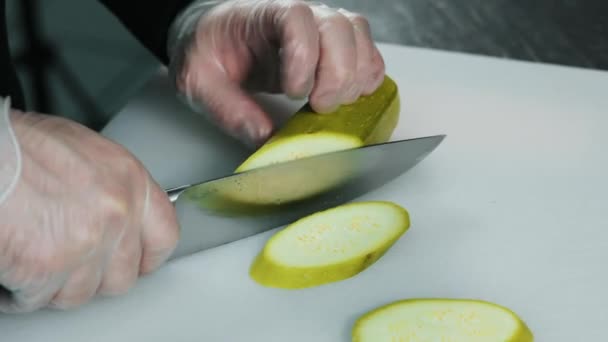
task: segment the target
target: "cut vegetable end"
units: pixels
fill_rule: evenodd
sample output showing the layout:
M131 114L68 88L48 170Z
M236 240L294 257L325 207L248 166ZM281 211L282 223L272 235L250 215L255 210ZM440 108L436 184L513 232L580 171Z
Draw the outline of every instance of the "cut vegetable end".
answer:
M308 104L294 114L267 142L235 169L235 174L277 163L384 142L389 140L399 120L400 103L396 83L387 75L384 81L378 89L370 95L361 97L351 104L340 106L334 113L322 114L314 113ZM283 175L270 182L266 180L261 184L237 184L223 188L218 195L228 202L259 206L275 206L307 199L331 190L350 180L356 165L352 165L348 162L335 165L321 165L312 170L293 175Z
M234 172L240 172L272 164L314 155L372 144L385 142L389 140L399 120L400 102L397 84L386 75L384 81L375 92L367 96L362 96L353 103L341 106L332 113L320 114L314 112L308 104L294 114L265 144L242 163Z
M525 323L511 310L496 304L479 300L461 299L409 299L391 303L373 310L360 317L354 324L352 332L352 342L432 341L467 342L533 342L533 335Z
M217 189L216 195L222 197L225 201L235 204L241 204L246 207L274 207L278 209L285 204L307 199L335 188L351 180L357 173L357 161L342 157L341 162L331 163L311 163L302 167L301 172L284 172L280 169L261 174L251 173L237 182L222 184L221 188Z
M302 134L279 140L273 143L266 144L261 148L236 169L237 173L277 163L284 162L335 151L359 147L363 145L362 141L356 137L335 133L322 132L311 134Z
M254 280L264 286L286 288L304 288L342 280L353 276L366 269L384 255L397 240L408 230L410 223L408 211L392 202L375 201L345 204L307 216L291 224L271 238L253 263L250 274Z

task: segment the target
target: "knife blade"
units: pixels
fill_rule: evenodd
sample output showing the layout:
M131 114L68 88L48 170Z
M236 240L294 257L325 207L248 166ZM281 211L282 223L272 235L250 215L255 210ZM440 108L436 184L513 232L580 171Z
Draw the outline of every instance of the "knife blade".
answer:
M418 164L444 140L445 134L425 137L401 140L327 153L271 165L195 184L189 184L167 190L167 194L175 206L181 229L181 239L170 259L184 256L248 237L292 222L304 216L348 202L388 183Z

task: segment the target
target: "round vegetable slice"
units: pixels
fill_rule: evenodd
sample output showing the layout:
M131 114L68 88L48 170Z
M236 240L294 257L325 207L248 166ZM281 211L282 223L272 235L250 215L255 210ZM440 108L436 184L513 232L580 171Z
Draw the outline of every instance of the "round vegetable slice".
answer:
M236 182L223 182L217 188L217 195L228 201L242 204L247 207L274 207L306 199L333 189L351 180L361 169L356 159L344 156L335 158L335 163L319 162L306 162L299 167L297 172L287 172L280 168L276 168L260 175L255 172L248 173Z
M525 323L512 311L504 307L491 302L469 299L445 299L424 298L397 301L377 308L359 317L352 328L352 342L424 342L429 341L450 342L533 342L533 334Z
M264 286L290 289L310 287L349 278L361 272L377 261L409 228L410 220L407 210L394 203L385 201L368 201L345 204L309 215L294 222L273 236L254 260L250 272L251 277L257 282Z

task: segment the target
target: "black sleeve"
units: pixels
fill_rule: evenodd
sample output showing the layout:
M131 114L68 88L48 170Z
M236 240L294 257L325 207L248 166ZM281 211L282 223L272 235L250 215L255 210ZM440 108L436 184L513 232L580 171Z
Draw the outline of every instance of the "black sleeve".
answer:
M166 50L169 26L180 11L194 1L192 0L101 0L99 1L112 12L130 32L164 64L168 64L169 60Z

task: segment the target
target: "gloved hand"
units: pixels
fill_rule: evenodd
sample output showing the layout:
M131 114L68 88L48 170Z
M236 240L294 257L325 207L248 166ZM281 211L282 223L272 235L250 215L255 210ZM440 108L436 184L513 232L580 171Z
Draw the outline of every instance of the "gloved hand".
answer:
M0 291L0 312L28 312L44 307L69 308L83 304L97 294L113 295L123 293L129 289L140 275L153 271L166 260L177 244L178 226L173 207L166 195L137 160L120 146L78 124L59 117L11 111L10 120L19 147L17 157L2 159L2 163L20 161L11 169L20 171L10 191L0 188L0 194L5 193L4 201L0 203L0 285L9 291ZM6 118L4 111L0 117Z
M211 121L219 125L227 133L246 143L258 145L268 138L273 128L268 116L247 93L253 91L276 93L280 92L295 98L309 97L310 104L315 111L323 113L334 110L338 105L352 103L361 95L368 95L378 88L384 78L385 64L373 41L368 21L360 15L341 9L333 9L321 4L294 0L229 0L225 1L196 1L176 19L171 29L168 50L171 61L169 69L179 92L196 111L201 105L211 112Z
M0 205L10 193L16 184L20 170L21 162L18 148L14 133L10 124L9 116L10 108L10 99L4 99L0 96Z

